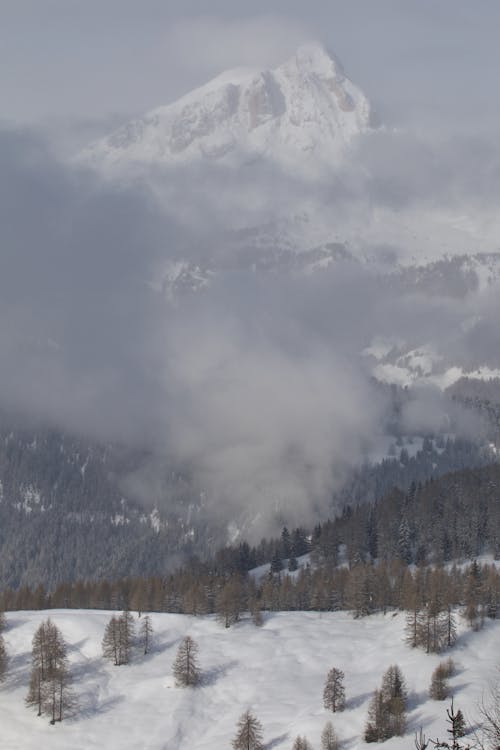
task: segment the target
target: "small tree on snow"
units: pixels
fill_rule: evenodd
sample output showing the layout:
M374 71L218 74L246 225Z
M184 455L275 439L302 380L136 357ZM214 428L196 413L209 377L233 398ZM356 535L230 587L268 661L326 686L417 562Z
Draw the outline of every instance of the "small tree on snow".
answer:
M74 702L70 687L71 678L68 665L66 644L60 630L49 619L41 623L33 638L32 645L32 666L29 683L28 694L25 700L27 706L37 707L39 717L44 711L51 716L51 724L62 720L68 709L74 707Z
M128 611L124 611L120 616L112 616L106 626L102 644L103 656L113 661L114 665L118 666L130 663L132 646L135 634L134 622L132 614Z
M118 618L113 615L106 625L102 643L102 648L103 656L113 662L115 666L121 665L120 656L120 643Z
M321 737L321 750L339 750L339 742L333 726L331 722L327 722L322 732Z
M236 750L263 750L262 736L263 732L261 723L248 709L240 718L237 725L237 732L235 737L232 742L232 747Z
M444 662L441 662L435 669L432 674L429 692L430 697L434 700L444 700L448 697L449 691L449 686L447 681L448 671Z
M390 737L403 735L406 727L406 691L405 682L401 671L397 665L393 665L388 668L383 677L380 690L376 690L370 703L368 711L368 718L365 730L364 737L366 742L384 741Z
M312 747L306 737L297 736L295 740L293 745L292 750L312 750Z
M179 646L173 668L176 685L179 687L194 687L200 682L200 671L197 660L198 650L198 645L190 636L186 636Z
M323 699L325 708L330 709L332 712L341 711L345 708L345 690L343 682L344 680L344 672L341 670L333 667L328 673L325 684L323 695Z
M153 637L153 628L150 615L146 615L142 620L140 630L140 637L144 655L148 654L151 650Z

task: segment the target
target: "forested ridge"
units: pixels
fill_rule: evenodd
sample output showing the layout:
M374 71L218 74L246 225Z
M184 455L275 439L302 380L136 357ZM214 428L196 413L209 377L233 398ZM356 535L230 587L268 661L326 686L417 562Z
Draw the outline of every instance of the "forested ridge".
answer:
M114 579L128 575L155 575L173 571L184 561L188 561L195 555L208 562L225 542L226 527L212 517L200 501L199 488L192 483L188 472L176 470L163 458L161 464L151 452L69 436L56 430L15 426L5 419L0 430L0 586L44 585L52 588L59 583L99 577ZM343 513L341 509L376 503L394 487L406 492L412 484L425 483L430 477L467 466L484 466L491 458L491 453L469 441L426 438L420 451L410 456L406 447L394 442L396 455L379 463L346 470L342 481L330 500L331 516ZM264 563L274 553L273 542L264 544L254 559ZM152 473L154 490L138 495L137 490ZM331 527L327 524L322 527L324 547ZM349 547L353 552L356 544L351 540Z
M339 518L318 525L311 531L300 528L282 531L280 538L265 540L253 548L246 543L222 548L209 561L193 558L173 573L158 571L156 575L113 579L110 575L62 583L54 587L24 587L3 590L0 606L5 609L61 607L146 610L197 614L216 613L228 627L243 611L250 611L257 622L261 610L348 610L359 616L392 609L401 609L434 617L447 617L452 608L461 607L474 628L486 618L497 618L500 602L500 575L495 565L477 563L476 558L483 554L497 559L500 528L499 512L500 465L495 465L456 472L420 485L413 485L407 493L395 490L371 506L346 507ZM256 574L249 572L265 562L270 565Z

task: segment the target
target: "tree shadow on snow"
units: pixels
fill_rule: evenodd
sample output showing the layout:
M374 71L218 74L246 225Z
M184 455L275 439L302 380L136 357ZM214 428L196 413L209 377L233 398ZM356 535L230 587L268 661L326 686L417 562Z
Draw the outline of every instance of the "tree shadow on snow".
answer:
M429 698L429 690L425 690L420 692L412 692L408 695L407 702L407 707L409 711L414 709L426 702Z
M410 733L413 735L417 734L423 726L424 727L429 721L429 715L424 714L422 711L419 711L409 719L406 724L406 733Z
M289 738L289 733L285 733L281 735L270 740L268 743L264 744L264 750L271 750Z
M28 621L28 619L14 616L12 617L8 611L6 614L6 624L4 632L8 632L12 630L17 627L25 625Z
M67 652L70 654L76 652L81 652L81 651L83 647L89 640L89 638L84 638L79 641L75 643L73 643L67 644Z
M200 687L206 687L214 685L217 681L223 677L233 668L239 664L234 660L205 671L202 676L200 682Z
M31 652L27 651L22 653L9 657L7 668L6 678L4 684L9 690L25 685L27 690L28 686L31 663Z
M89 690L77 695L78 708L76 712L79 719L85 719L104 714L112 710L117 704L122 703L125 699L125 695L121 694L99 701L98 695L93 690Z
M451 697L462 690L467 687L472 683L469 682L464 682L457 685L455 683L450 689L450 693L449 697L451 701Z
M170 649L180 641L177 639L166 641L158 641L155 639L152 644L148 653L145 655L141 652L141 660L146 659L152 658L156 654L164 653Z
M70 673L75 683L89 675L93 677L103 672L104 665L110 663L104 660L100 655L92 658L88 658L79 663L70 665Z
M342 740L342 747L347 748L351 747L355 748L359 748L360 736L358 735L351 735L353 736L347 738L343 737Z
M367 692L353 697L346 700L345 708L350 709L357 708L370 698L372 697L373 691Z

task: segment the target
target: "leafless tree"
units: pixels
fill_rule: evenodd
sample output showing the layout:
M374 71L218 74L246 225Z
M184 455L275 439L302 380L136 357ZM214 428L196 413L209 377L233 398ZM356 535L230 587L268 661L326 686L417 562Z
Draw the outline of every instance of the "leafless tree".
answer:
M186 636L179 646L173 668L176 685L180 687L194 687L200 682L200 669L198 663L198 645L190 636Z
M237 732L235 737L232 742L232 747L236 750L263 750L263 745L262 738L263 732L261 723L252 713L249 709L240 717L237 726Z
M343 711L345 704L344 671L334 667L328 673L324 687L323 698L325 708L330 709L332 712Z
M321 750L339 750L340 744L338 738L331 722L327 722L322 732L321 737Z

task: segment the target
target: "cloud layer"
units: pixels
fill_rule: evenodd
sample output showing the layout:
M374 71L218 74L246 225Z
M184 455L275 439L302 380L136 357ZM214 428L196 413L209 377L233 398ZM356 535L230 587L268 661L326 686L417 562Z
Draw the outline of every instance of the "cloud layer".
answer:
M326 507L344 465L364 459L384 429L386 404L370 382L370 360L361 354L376 336L405 343L408 350L424 346L437 352L443 363L469 367L485 364L498 367L498 286L483 292L444 276L438 294L398 273L389 282L380 272L382 253L395 258L406 249L388 241L387 227L369 244L378 217L393 215L402 224L415 218L430 248L437 244L422 217L445 214L493 225L499 193L499 152L487 138L425 139L384 130L363 141L343 170L326 182L305 185L264 165L236 174L216 168L153 175L161 191L148 189L148 180L112 185L79 168L62 165L32 132L0 131L0 347L3 365L0 374L0 405L85 434L149 447L159 457L189 468L215 514L223 518L244 512L264 529L270 517L309 518L313 509ZM337 239L365 233L361 249L378 263L344 260L309 276L276 260L272 226L289 215L309 217L305 229L316 237L316 222ZM408 430L431 431L444 423L448 413L436 390L423 390L403 415ZM196 294L165 294L165 268L180 260L214 271L210 284ZM251 230L263 224L269 227L271 239L256 265Z

